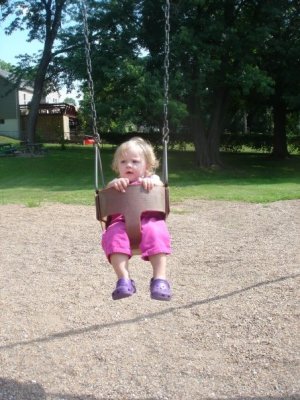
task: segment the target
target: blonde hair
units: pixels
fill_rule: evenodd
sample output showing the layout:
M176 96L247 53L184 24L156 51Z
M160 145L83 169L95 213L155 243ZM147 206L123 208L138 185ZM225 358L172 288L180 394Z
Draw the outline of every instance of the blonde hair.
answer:
M117 173L119 172L118 167L118 161L129 149L134 147L139 149L141 154L144 158L146 163L146 169L148 174L154 173L156 168L159 166L159 162L156 157L153 148L151 144L140 137L134 137L129 140L123 143L117 148L113 158L112 165L112 169Z

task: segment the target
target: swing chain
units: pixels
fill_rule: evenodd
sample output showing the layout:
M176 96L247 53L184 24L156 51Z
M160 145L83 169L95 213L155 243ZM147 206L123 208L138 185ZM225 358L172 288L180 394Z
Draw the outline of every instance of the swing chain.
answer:
M90 97L90 101L92 122L92 127L93 135L95 143L94 145L95 151L95 189L97 193L99 188L99 182L98 173L100 172L102 183L102 187L105 187L105 182L100 151L100 145L101 141L100 136L98 132L97 125L97 115L96 111L95 102L94 85L92 75L91 50L89 39L89 31L87 17L87 12L86 7L85 0L83 0L80 2L84 28L85 52L86 60L86 64L88 79L88 85Z
M169 38L170 32L170 1L166 0L164 12L165 16L165 33L164 56L164 93L163 116L164 116L162 133L163 153L163 181L166 186L168 185L168 165L167 150L169 139L169 131L168 114L169 92L169 64L170 42Z
M81 3L81 7L84 29L85 51L88 80L88 85L90 97L90 101L92 116L92 129L94 138L96 143L100 143L100 136L97 129L97 116L94 98L95 98L94 89L94 85L92 77L91 49L89 39L89 31L87 19L87 12L85 2L84 0Z
M170 4L169 0L166 0L165 9L165 33L164 56L164 106L163 108L164 112L163 135L163 141L169 142L169 133L168 114L169 92L169 60L170 46L169 42L170 26Z

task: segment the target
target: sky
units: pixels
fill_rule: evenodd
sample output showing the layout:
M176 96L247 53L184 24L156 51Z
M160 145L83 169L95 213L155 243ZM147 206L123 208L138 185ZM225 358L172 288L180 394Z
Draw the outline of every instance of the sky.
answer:
M25 31L18 31L8 36L4 33L4 29L3 25L0 25L0 59L8 63L15 65L17 62L16 55L23 54L27 53L31 55L42 49L42 44L37 41L30 42L29 44L26 40L27 35L26 35Z
M35 40L30 43L26 41L27 37L26 31L17 31L8 36L4 33L4 28L7 24L0 23L0 60L4 61L13 65L17 64L18 60L15 56L22 54L26 54L32 55L36 53L43 48L41 43ZM60 93L62 97L72 97L78 105L77 92L75 91L70 93L66 93L66 90L62 89Z

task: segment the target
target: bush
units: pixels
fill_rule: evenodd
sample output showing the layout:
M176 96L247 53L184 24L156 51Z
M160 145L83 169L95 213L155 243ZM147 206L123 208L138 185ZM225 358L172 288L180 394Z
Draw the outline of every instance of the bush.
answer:
M243 146L251 148L255 150L262 150L266 152L270 152L272 148L272 142L273 138L271 134L255 133L224 133L221 138L221 145L224 150L231 151L237 151L241 150Z

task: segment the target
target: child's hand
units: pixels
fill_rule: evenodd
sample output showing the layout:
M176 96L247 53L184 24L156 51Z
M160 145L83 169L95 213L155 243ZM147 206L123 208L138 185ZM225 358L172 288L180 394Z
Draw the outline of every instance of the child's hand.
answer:
M129 179L127 178L116 178L116 179L112 181L110 186L114 187L117 190L121 192L125 192L125 191L129 184Z
M139 178L139 181L145 190L149 191L152 190L155 184L155 181L150 177L146 177L144 178Z

